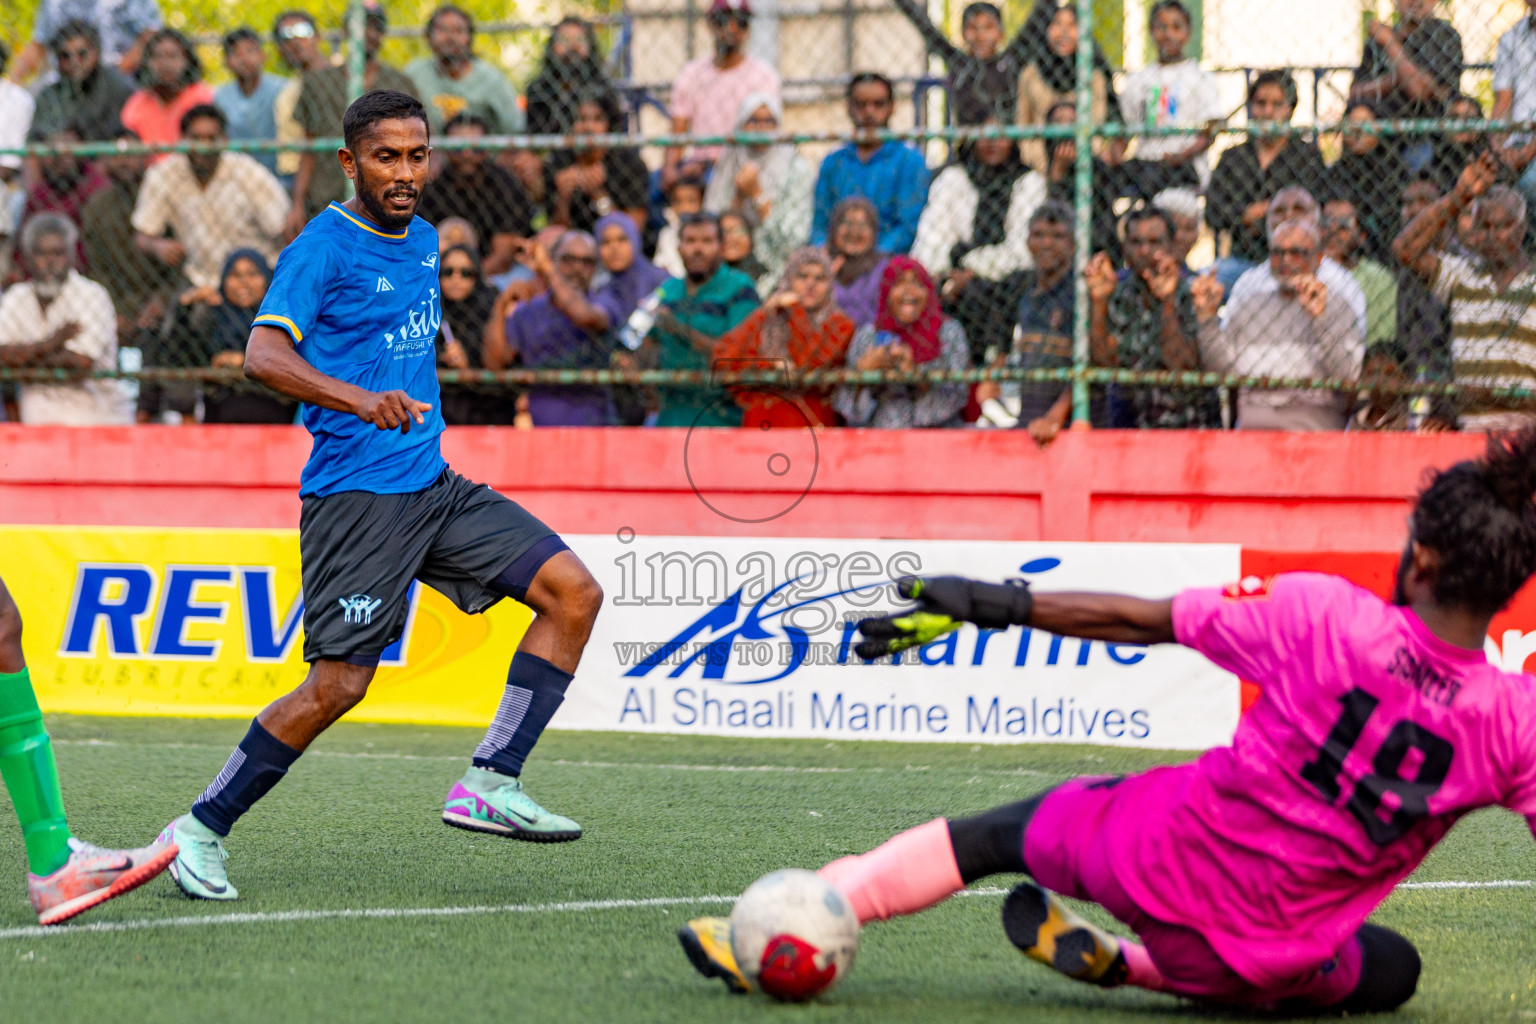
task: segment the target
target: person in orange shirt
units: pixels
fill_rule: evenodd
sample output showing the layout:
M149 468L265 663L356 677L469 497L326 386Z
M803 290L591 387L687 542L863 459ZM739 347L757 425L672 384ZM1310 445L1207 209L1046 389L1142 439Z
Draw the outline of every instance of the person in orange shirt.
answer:
M833 267L829 258L820 247L803 247L791 255L773 293L764 304L718 341L713 352L714 365L719 369L787 368L798 370L841 367L855 328L851 319L835 304L832 294ZM831 387L792 389L732 388L733 398L744 408L742 427L784 427L835 426L839 421L829 402Z
M214 91L203 80L202 67L189 40L181 32L164 27L153 34L146 43L144 64L139 73L140 88L125 103L121 115L122 125L134 131L145 144L167 144L181 141L180 127L183 116L194 107L214 103Z

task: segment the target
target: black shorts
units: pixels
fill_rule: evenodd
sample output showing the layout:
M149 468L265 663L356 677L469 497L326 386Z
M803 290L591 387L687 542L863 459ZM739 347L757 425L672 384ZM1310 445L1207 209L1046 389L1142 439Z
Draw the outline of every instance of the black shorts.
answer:
M447 469L426 490L396 495L354 491L302 498L300 534L306 661L329 660L376 666L381 654L403 634L412 579L433 587L469 615L485 611L506 595L522 599L539 565L566 546L549 528L518 505L490 488Z

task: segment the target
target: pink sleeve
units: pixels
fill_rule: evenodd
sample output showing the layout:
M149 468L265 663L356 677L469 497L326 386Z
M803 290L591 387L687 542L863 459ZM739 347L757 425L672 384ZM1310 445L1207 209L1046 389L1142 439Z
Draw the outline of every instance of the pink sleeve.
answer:
M690 61L679 73L673 84L669 101L669 112L673 118L683 118L692 121L696 114L697 101L695 80L697 76L694 65Z
M1536 832L1536 723L1532 722L1533 702L1527 700L1515 704L1517 710L1513 716L1512 741L1509 757L1514 766L1508 792L1500 802L1502 806L1518 814L1525 815ZM1507 685L1525 683L1528 677L1501 680Z
M1202 653L1214 663L1248 680L1261 680L1273 674L1274 669L1290 657L1299 639L1313 627L1308 626L1331 602L1334 593L1349 585L1334 577L1305 573L1290 573L1259 582L1255 577L1225 588L1192 589L1175 596L1173 604L1174 635L1180 643Z

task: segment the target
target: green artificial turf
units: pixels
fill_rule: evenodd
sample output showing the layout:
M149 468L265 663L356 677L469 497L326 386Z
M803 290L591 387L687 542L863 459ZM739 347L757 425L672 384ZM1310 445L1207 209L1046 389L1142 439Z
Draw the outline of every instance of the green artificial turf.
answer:
M1021 798L1074 774L1131 771L1181 756L1082 747L933 745L551 733L540 744L524 777L536 798L584 823L587 835L577 843L542 847L453 830L439 823L442 800L480 734L477 730L343 724L331 730L238 828L230 842L229 873L243 895L237 904L193 903L166 877L42 936L26 902L19 830L0 825L0 1021L215 1021L825 1021L1205 1021L1229 1019L1168 997L1131 990L1102 991L1068 981L1024 960L1002 936L995 893L953 899L923 914L866 929L852 975L820 1003L796 1007L730 995L689 968L672 934L689 915L723 911L724 903L562 908L557 904L734 895L763 872L782 866L815 867L940 814L967 814ZM185 808L221 767L245 722L52 717L72 824L80 836L105 845L142 845ZM1375 918L1413 938L1426 964L1419 993L1395 1018L1407 1021L1536 1021L1536 889L1399 891ZM1536 850L1523 820L1487 811L1463 822L1419 872L1419 880L1536 879ZM311 911L520 908L426 916L312 917ZM216 924L90 931L80 925L256 915ZM13 822L8 801L0 796L0 821Z

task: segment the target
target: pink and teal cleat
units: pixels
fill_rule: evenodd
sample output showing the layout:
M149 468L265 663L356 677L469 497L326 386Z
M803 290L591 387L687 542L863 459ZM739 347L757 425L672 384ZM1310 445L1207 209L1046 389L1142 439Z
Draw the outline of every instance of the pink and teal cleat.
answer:
M71 840L71 854L64 865L46 876L28 875L29 898L42 926L55 925L152 880L168 867L178 854L176 845L157 843L148 847L126 850L104 849L76 840Z
M524 790L520 779L477 768L471 767L448 795L442 816L444 823L457 828L505 836L521 840L546 843L572 841L582 836L581 826L571 819L549 812L533 800Z

